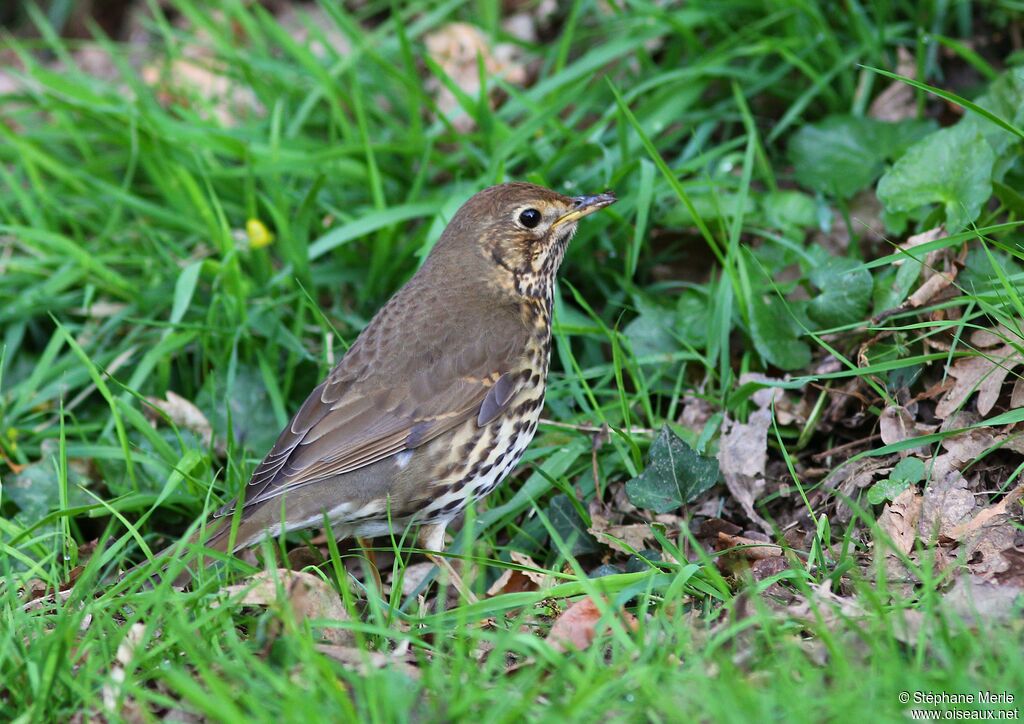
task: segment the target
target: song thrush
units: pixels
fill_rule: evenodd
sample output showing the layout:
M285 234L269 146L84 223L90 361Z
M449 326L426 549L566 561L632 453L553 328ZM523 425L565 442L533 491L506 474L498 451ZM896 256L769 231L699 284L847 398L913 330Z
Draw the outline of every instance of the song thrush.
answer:
M507 183L479 191L458 210L419 270L372 319L325 381L314 389L254 473L238 501L218 512L217 529L205 545L231 553L279 533L322 525L326 515L336 536L374 537L418 523L420 546L429 551L442 551L446 526L471 500L485 497L514 469L535 433L544 399L550 352L552 303L555 277L579 219L617 200L611 193L571 197L528 183Z

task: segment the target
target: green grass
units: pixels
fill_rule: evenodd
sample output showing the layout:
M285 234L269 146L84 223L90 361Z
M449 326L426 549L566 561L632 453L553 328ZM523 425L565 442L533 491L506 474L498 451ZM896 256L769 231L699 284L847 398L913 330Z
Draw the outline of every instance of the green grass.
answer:
M863 116L905 47L918 65L917 105L923 117L942 113L928 86L946 89L950 70L971 66L978 77L953 90L975 100L1007 64L1008 50L986 46L984 58L960 42L1023 19L1016 3L870 2L572 3L536 43L519 43L537 78L525 88L489 77L507 99L497 107L459 92L471 132L437 118L426 77L452 85L423 54L424 36L454 19L499 32L500 2L368 3L353 12L324 3L326 21L308 29L327 49L318 57L255 3L173 1L174 15L154 14L148 64L172 64L202 49L208 62L250 95L229 127L215 118L222 101L144 82L127 49L100 38L115 61L116 79L102 80L77 69L74 50L38 12L25 10L26 37L0 39L18 59L22 88L0 99L0 715L24 722L67 720L73 713L145 720L183 709L216 720L447 720L711 721L899 719L907 712L899 692L1007 692L1024 695L1024 642L1019 617L974 616L947 594L965 559L939 566L927 545L909 563L918 583L911 590L891 585L871 557L891 547L865 500L846 521L835 513L842 496L807 471L811 455L875 433L881 411L899 395L917 393L972 348L969 333L1004 323L1007 343L1020 350L1024 315L1020 143L1001 148L1007 167L968 228L910 253L971 249L952 295L887 315L912 289L890 263L904 255L865 234L852 198L810 184L792 155L792 138L831 114ZM486 185L524 179L576 194L614 188L621 201L582 224L562 270L546 418L518 473L472 514L448 550L469 561L480 594L523 552L558 578L557 589L504 594L445 609L429 589L380 597L347 573L363 571L358 548L329 546L319 573L350 613L347 622L296 621L283 588L275 606L245 606L221 588L253 571L241 562L202 575L189 593L114 575L177 539L205 513L234 497L295 408L417 265L461 202ZM780 483L757 507L770 520L796 520L806 540L787 543L790 569L761 580L728 568L688 532L693 505L655 534L661 561L632 558L583 538L597 493L611 506L616 490L643 470L653 431L678 420L693 397L710 405L703 431L672 426L698 452L715 455L724 418L743 419L757 408L744 373L792 371L786 387L809 402L805 421L773 423L768 440ZM601 602L605 633L583 652L559 653L544 638L558 612L585 594ZM147 400L170 390L195 403L213 425L213 443L160 415ZM942 205L887 217L892 244L945 221ZM847 428L828 418L830 395L857 381L868 401ZM377 541L384 579L397 580L420 556L398 539ZM366 665L338 662L316 648L322 631L349 631ZM846 453L880 457L923 443L940 455L947 429L914 443L865 442ZM873 296L854 312L825 293L852 287L857 276ZM811 235L830 223L853 237L846 252L828 251ZM251 218L273 230L273 244L252 249L244 229ZM984 423L1010 430L1022 411L998 408ZM32 585L65 593L25 607ZM370 655L397 650L401 660L377 667ZM789 592L786 604L761 594L773 583ZM613 576L588 577L603 560L619 566ZM595 449L590 427L604 425L611 437ZM995 488L1003 493L1019 483L1020 466ZM742 521L720 484L714 495ZM833 369L816 367L828 351L840 362ZM995 113L1018 136L1021 120ZM830 278L832 256L850 260Z

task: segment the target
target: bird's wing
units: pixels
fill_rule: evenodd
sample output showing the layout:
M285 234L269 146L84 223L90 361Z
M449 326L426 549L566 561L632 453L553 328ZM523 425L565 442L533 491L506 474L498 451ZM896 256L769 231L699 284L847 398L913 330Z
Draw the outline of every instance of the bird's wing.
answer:
M481 427L494 419L512 398L521 381L510 369L523 348L523 334L472 334L447 334L432 343L393 344L388 335L369 328L334 370L311 394L283 431L270 452L254 472L244 494L244 507L252 506L296 488L359 469L397 453L416 448L472 417ZM227 506L220 514L230 512L234 506Z

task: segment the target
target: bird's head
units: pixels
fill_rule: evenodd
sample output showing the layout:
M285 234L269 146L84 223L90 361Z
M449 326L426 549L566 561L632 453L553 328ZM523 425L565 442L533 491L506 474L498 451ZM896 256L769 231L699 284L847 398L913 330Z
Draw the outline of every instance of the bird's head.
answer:
M526 183L507 183L488 188L474 195L456 213L435 248L439 254L472 254L495 266L497 283L511 285L517 293L527 296L547 297L569 241L575 233L579 219L617 201L609 191L598 195L569 197L537 185Z

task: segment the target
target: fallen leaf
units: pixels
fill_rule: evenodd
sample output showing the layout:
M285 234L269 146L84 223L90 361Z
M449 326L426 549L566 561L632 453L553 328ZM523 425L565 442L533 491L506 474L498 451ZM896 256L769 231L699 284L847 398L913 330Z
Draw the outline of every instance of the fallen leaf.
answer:
M506 568L499 577L487 590L486 595L488 598L506 594L537 590L536 584L520 570L516 569Z
M196 434L205 446L209 446L213 437L212 427L208 420L201 410L192 402L170 390L165 393L165 399L154 397L145 398L151 405L165 414L176 427L186 429ZM150 417L155 420L160 417L151 413Z
M1012 505L1024 495L1024 482L1009 492L997 503L982 510L970 520L953 528L949 533L949 537L958 540L962 540L967 536L987 525L1001 519L1010 514Z
M298 625L308 618L322 621L349 621L351 617L336 591L322 579L308 572L278 569L274 571L262 571L240 583L222 588L222 592L242 605L274 607L280 604L279 591L288 602ZM351 630L335 627L322 627L319 634L331 644L344 645L355 641Z
M878 519L878 528L888 536L889 542L875 541L875 561L884 566L890 586L899 593L908 594L913 582L913 576L898 554L908 556L913 552L923 499L918 495L915 487L911 486L890 503L886 505Z
M513 562L525 568L522 573L536 585L538 590L542 590L551 587L554 583L554 578L549 574L543 571L542 567L538 564L528 555L520 553L516 551L511 551L509 555Z
M961 471L968 465L975 462L984 451L994 446L999 441L991 428L974 428L943 439L941 445L945 452L934 457L928 466L928 474L930 479L934 481L943 479L952 472ZM957 422L954 428L965 427L973 423L961 423Z
M740 423L726 416L720 441L718 459L721 473L731 494L740 504L748 518L769 534L773 533L770 524L754 510L754 502L765 490L764 472L767 460L767 437L772 417L770 406L776 392L775 388L766 388L754 393L753 398L759 409L749 415L747 423Z
M459 89L474 101L479 98L481 91L481 65L486 78L500 77L510 84L521 85L526 84L527 76L525 67L520 61L520 49L512 44L497 44L492 47L481 29L467 23L450 23L427 35L424 40L428 54ZM467 114L454 93L436 78L432 77L428 80L428 88L436 94L438 111L460 132L467 132L475 128L475 120ZM495 99L493 95L489 100L493 103Z
M911 487L904 491L894 500L885 506L878 520L878 525L888 536L896 550L904 554L911 553L916 537L916 531L920 516L922 505L922 498L917 493L915 488Z
M925 489L922 498L921 512L917 530L922 540L933 541L939 536L947 536L950 530L969 519L976 508L975 496L968 488L968 482L959 471L952 470L940 480L931 482Z
M947 233L942 225L911 236L904 242L899 245L899 249L907 254L902 255L893 261L893 266L901 266L907 263L919 263L919 261L927 261L918 259L919 254L908 254L913 248L947 237ZM922 268L922 274L931 274L926 262Z
M637 507L652 510L657 513L668 513L693 500L714 485L718 477L718 463L713 459L699 455L666 425L652 444L648 454L647 464L643 473L626 483L626 492L631 502Z
M1020 601L1024 591L1020 587L999 585L973 575L960 575L956 580L953 587L944 597L945 602L949 604L953 611L968 621L976 621L980 618L991 621L1005 621L1016 620L1019 616Z
M601 618L601 612L592 598L588 596L572 604L555 621L547 637L547 641L559 652L565 652L573 648L583 650L591 645L597 635L597 625ZM635 617L627 612L621 612L626 624L631 628L635 629L637 623Z
M981 510L968 520L950 528L945 536L948 540L960 542L964 545L969 567L973 573L989 578L1009 570L1013 562L1012 557L1006 559L1002 555L1004 551L1015 549L1017 527L1011 519L1012 516L1020 517L1020 507L1017 503L1024 494L1024 482L1007 493L999 502Z
M1010 409L1016 409L1024 407L1024 377L1017 377L1015 380L1013 389L1011 394L1010 405Z
M782 549L779 545L739 535L733 535L719 530L717 536L718 550L722 551L732 549L738 549L731 552L738 556L753 561L781 556Z
M955 384L938 403L935 410L935 415L940 418L945 418L965 405L968 397L975 392L978 393L977 410L983 417L991 411L999 397L1003 383L1008 373L1015 367L1024 362L1024 355L1009 344L998 349L987 352L983 355L959 358L949 369L948 374L955 379Z
M332 644L317 644L317 650L344 665L357 671L364 676L377 669L392 668L413 679L420 679L420 669L405 660L408 649L408 641L405 646L399 646L392 654L348 646Z
M845 462L828 475L823 484L826 488L835 488L838 493L836 507L836 516L839 521L846 523L852 519L853 511L847 500L856 500L859 491L872 483L876 477L890 472L893 468L893 462L896 456L873 458L862 458L849 462Z
M591 533L604 542L612 549L627 554L631 554L644 549L647 540L654 538L649 524L643 523L609 526L601 530L591 529Z
M936 426L917 423L912 414L904 407L897 404L886 407L879 419L879 431L883 444L889 445L913 438L928 434L935 431ZM923 452L924 447L918 447L901 451L902 457Z
M104 706L108 711L119 716L124 716L125 712L118 707L118 701L121 696L121 690L126 678L125 672L134 658L135 652L145 635L146 627L143 623L133 623L127 630L116 651L115 659L110 668L108 682L103 685L101 693Z
M914 88L900 80L892 80L871 103L868 114L871 118L891 122L897 122L917 117L917 103ZM913 79L917 78L917 63L915 57L908 51L900 45L897 49L897 64L895 72L899 75Z
M409 565L405 567L402 578L402 595L406 597L412 595L415 591L419 589L424 580L435 570L436 566L431 562L423 562Z
M995 574L994 580L1003 585L1013 586L1019 588L1024 588L1024 548L1018 547L1013 547L1002 551L1001 556L1008 562L1009 566L1004 570Z
M955 280L957 275L955 266L952 272L938 272L931 276L912 293L906 303L912 308L916 309L928 304L943 291L950 287Z
M154 88L158 101L166 107L179 106L189 107L201 114L209 113L223 127L235 127L248 117L261 116L265 113L265 108L249 86L231 77L226 66L217 60L205 46L191 45L185 48L180 56L168 61L148 65L142 68L141 75L143 82Z

